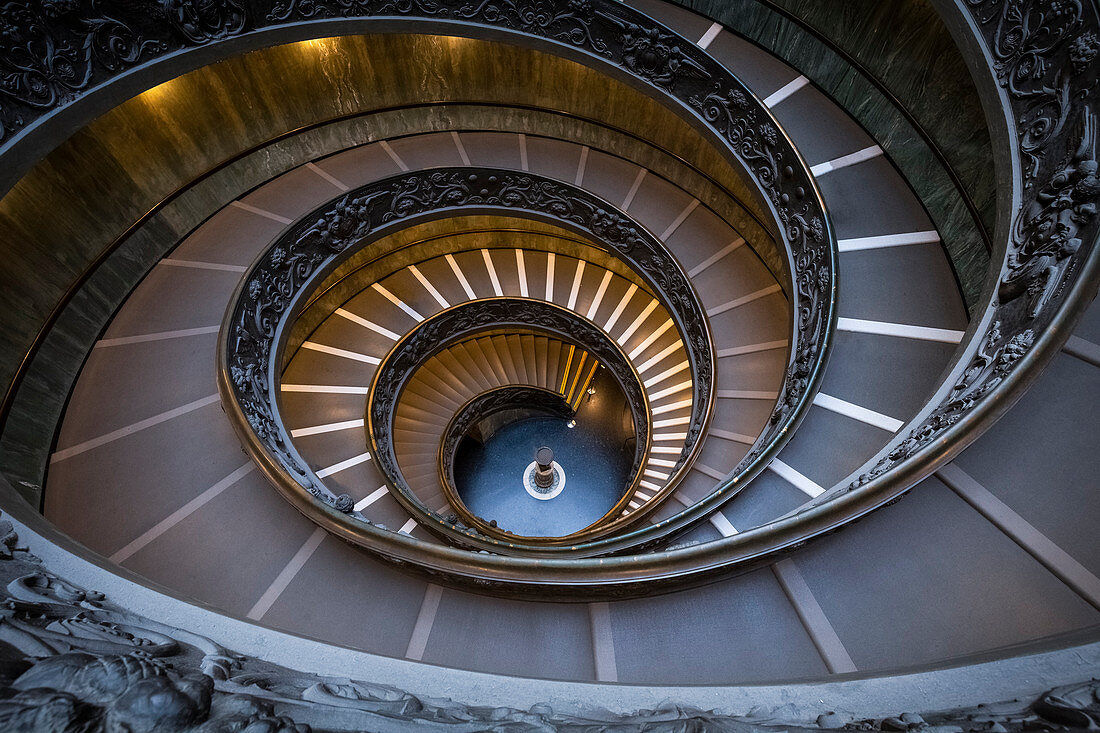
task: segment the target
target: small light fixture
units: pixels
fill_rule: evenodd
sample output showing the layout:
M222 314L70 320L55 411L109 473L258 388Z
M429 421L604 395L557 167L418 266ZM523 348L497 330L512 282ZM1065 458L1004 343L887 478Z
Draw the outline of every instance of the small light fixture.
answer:
M573 429L576 425L576 421L575 419L571 419L567 424L567 428Z

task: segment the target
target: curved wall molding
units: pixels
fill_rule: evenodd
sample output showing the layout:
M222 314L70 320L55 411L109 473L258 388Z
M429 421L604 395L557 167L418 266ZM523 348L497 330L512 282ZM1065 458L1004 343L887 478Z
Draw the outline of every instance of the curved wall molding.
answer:
M524 679L430 666L415 662L351 650L270 629L182 599L112 565L67 539L19 500L7 482L0 478L0 492L6 512L1 521L12 520L14 527L4 538L40 559L41 568L70 584L104 594L108 602L124 606L133 621L145 620L163 633L196 628L216 644L229 639L230 652L338 683L363 679L372 690L400 699L410 693L427 698L458 700L459 705L496 707L506 700L510 711L533 711L537 714L575 716L599 721L599 710L627 718L616 723L639 727L655 721L636 717L639 711L664 711L660 720L678 725L705 710L719 722L736 722L739 728L771 732L794 727L817 729L820 714L837 711L853 720L881 719L907 712L927 710L931 699L943 710L975 707L990 701L1039 699L1049 689L1079 683L1081 667L1100 668L1100 643L1083 643L1075 637L1024 656L992 661L978 658L963 666L869 677L849 675L831 682L795 682L777 685L660 687ZM669 699L677 700L676 711L665 711ZM188 644L200 640L193 634L184 632ZM17 551L14 557L26 562L27 554ZM291 713L293 708L282 707L279 712ZM1026 711L1027 703L1016 705Z

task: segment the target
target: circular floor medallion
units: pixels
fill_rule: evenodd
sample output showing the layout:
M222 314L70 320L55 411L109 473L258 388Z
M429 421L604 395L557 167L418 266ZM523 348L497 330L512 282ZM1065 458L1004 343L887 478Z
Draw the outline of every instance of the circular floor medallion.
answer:
M524 470L523 479L523 485L528 494L535 498L543 501L553 499L561 493L566 483L566 477L563 469L557 461L551 463L554 479L550 486L545 489L538 487L535 482L535 476L537 465L536 461L532 461Z

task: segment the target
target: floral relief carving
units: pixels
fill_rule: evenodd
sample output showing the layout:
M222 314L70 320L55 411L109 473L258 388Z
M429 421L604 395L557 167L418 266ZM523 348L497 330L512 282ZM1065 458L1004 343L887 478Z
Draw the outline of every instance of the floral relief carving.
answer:
M0 109L1 137L7 137L25 124L28 119L72 101L90 87L95 71L118 72L166 50L169 46L158 40L145 38L128 23L103 11L98 0L52 0L33 2L9 2L0 7L0 96L7 101Z
M906 713L865 720L823 711L813 723L793 723L760 715L739 717L672 704L619 716L600 709L564 715L545 703L525 709L470 705L448 699L421 697L386 684L301 672L233 651L214 639L149 618L55 575L37 557L20 548L11 521L0 516L0 537L14 538L3 545L13 551L0 558L0 727L6 731L163 731L167 733L221 733L263 731L270 733L415 729L502 733L535 733L545 731L606 731L668 733L701 729L737 733L819 732L832 729L897 731L958 730L966 733L991 730L1022 731L1056 727L1093 728L1100 724L1100 683L1094 680L1051 689L1031 702L1016 701L942 713Z
M256 438L289 474L317 500L348 513L348 500L332 495L300 459L278 417L270 364L286 315L316 276L348 248L364 246L373 232L419 216L466 207L499 207L529 211L587 230L650 281L667 305L688 345L695 392L688 431L690 446L701 440L713 380L713 354L703 309L683 272L665 249L637 224L595 197L571 186L530 174L464 168L436 169L402 175L361 187L302 219L279 238L252 269L234 310L227 346L227 371L237 403ZM479 309L457 308L442 330L429 319L399 351L404 365L416 365L454 333L512 319L508 309L487 302ZM392 453L387 416L391 415L403 380L376 379L371 398L376 463L392 468L387 472L397 489L409 493ZM526 322L582 338L582 325L563 322L530 303ZM632 404L645 405L639 387L629 382L623 386ZM613 368L622 358L615 349L597 355ZM602 335L593 327L586 343L602 342ZM619 373L630 373L629 364L622 364ZM644 429L639 444L645 445Z

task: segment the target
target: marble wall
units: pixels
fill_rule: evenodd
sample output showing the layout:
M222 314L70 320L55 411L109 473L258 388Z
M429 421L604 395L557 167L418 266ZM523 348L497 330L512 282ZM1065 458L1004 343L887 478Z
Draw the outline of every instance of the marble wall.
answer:
M987 276L990 255L980 229L993 233L997 214L990 138L976 89L960 53L933 7L925 0L847 0L831 2L816 0L671 0L677 4L709 16L787 61L849 111L891 156L921 198L940 231L960 281L968 307L973 311ZM943 153L977 208L978 222L972 217L947 173L916 130L881 91L846 60L778 10L790 12L824 35L873 74L912 114Z
M668 177L725 216L780 273L782 265L749 188L727 161L672 111L622 83L566 59L506 45L466 39L398 35L336 38L283 45L226 60L150 89L88 124L31 169L0 201L0 384L8 384L43 323L70 289L76 291L35 356L0 439L0 466L32 502L37 502L54 429L85 356L125 296L158 259L204 219L246 190L292 167L351 145L417 132L453 129L503 129L556 136L627 157ZM379 55L424 59L415 75L398 65L372 63ZM446 105L422 103L456 98L466 104Z

